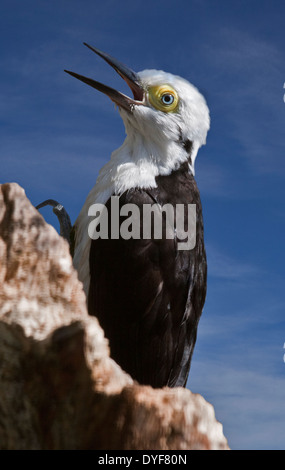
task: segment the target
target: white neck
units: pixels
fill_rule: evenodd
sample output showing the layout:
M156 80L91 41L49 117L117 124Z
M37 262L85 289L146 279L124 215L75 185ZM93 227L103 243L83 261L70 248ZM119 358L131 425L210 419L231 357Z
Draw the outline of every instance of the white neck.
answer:
M151 188L156 187L156 183L155 178L159 175L167 175L177 168L190 158L181 143L169 140L156 138L150 139L132 129L127 129L127 136L122 146L112 153L110 161L101 169L94 189L101 202L104 204L111 194L119 195L131 188L137 187L142 188ZM192 163L190 170L194 173L193 165L198 149L193 148Z

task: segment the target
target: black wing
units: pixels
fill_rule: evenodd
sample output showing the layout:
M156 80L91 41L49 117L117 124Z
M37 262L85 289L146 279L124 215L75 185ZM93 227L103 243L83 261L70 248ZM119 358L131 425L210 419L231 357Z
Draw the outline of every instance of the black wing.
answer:
M113 239L92 241L90 253L90 285L88 301L89 314L97 316L110 343L111 357L140 384L148 384L154 387L172 386L186 386L193 349L195 344L198 322L201 315L206 293L206 258L204 249L202 212L199 194L194 178L185 166L168 176L157 177L157 188L149 190L133 189L126 192L120 197L120 206L129 203L136 204L142 213L143 205L158 203L162 205L167 203L178 204L196 204L196 247L192 250L178 251L177 240L169 240L164 237L160 240ZM106 204L110 215L111 200Z

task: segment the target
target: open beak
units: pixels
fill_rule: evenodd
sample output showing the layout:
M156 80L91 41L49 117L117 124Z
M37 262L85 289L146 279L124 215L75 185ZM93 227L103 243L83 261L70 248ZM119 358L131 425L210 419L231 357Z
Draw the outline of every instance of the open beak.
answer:
M132 111L134 105L144 105L144 90L141 85L140 80L137 74L116 59L105 53L85 43L83 44L86 46L102 58L110 65L114 68L117 73L123 78L133 92L133 99L114 89L94 80L67 70L65 72L87 84L107 95L114 103L128 111Z

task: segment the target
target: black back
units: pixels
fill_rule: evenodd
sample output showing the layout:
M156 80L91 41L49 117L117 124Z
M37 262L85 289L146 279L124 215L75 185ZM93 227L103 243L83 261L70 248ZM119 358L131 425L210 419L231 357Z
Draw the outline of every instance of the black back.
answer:
M204 244L202 211L199 193L194 177L188 170L188 163L184 163L180 168L169 175L156 177L157 188L147 190L134 188L123 193L120 198L120 206L129 203L135 204L142 210L144 204L196 204L196 245L194 249L181 251L177 249L177 239L169 240L164 237L160 240L129 239L92 240L90 254L90 286L88 300L89 313L96 316L101 324L110 343L111 357L138 382L156 387L171 386L186 386L193 350L196 340L198 322L202 312L206 294L207 265ZM110 199L106 205L110 213ZM127 218L122 216L121 221Z

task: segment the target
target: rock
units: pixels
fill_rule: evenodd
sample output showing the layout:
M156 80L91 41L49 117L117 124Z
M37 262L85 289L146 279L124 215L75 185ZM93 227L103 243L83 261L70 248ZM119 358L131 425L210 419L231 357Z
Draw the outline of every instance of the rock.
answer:
M213 407L200 396L182 388L157 390L136 384L109 356L108 343L96 318L87 315L85 294L73 268L68 245L42 217L25 196L24 190L15 183L0 185L0 421L0 449L87 449L110 450L154 449L159 450L215 449L226 450L228 445L223 433L221 424L216 421Z

